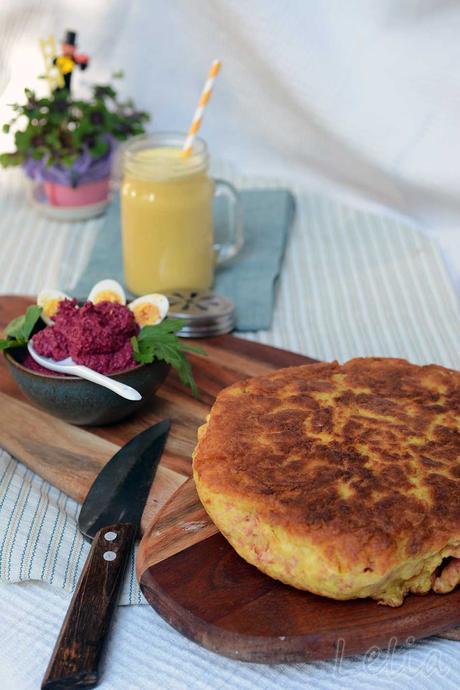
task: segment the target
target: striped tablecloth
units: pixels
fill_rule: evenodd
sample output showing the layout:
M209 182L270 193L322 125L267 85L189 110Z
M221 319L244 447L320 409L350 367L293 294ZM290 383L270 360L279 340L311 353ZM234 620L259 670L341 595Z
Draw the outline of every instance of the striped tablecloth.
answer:
M298 207L297 219L286 253L271 331L246 334L249 338L324 359L346 360L359 355L403 356L417 363L433 362L460 369L460 352L457 345L460 328L458 304L435 244L406 223L357 210L295 189ZM127 607L119 611L119 620L110 650L102 690L128 690L158 688L277 688L324 687L357 688L436 687L441 673L444 688L457 687L460 668L460 646L445 640L429 640L388 653L371 650L366 657L318 664L273 667L244 665L216 657L179 636L146 607ZM2 452L0 458L0 576L3 581L43 580L63 589L72 590L87 549L74 526L78 505ZM1 175L3 185L0 203L0 293L35 293L43 287L60 287L70 292L85 264L101 220L73 224L49 222L24 204L24 190L18 175ZM68 599L41 584L0 586L0 687L20 690L37 686ZM141 599L131 571L123 594L123 603L138 603ZM232 179L240 187L268 186L266 180Z

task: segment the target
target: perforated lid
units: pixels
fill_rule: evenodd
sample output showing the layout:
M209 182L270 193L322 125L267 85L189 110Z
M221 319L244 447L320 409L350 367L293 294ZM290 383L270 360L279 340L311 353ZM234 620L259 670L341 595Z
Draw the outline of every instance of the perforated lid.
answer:
M172 318L184 319L187 323L177 334L182 337L204 337L224 334L232 331L235 325L235 309L233 303L227 298L207 290L202 291L184 290L176 290L166 294L170 304L168 315Z

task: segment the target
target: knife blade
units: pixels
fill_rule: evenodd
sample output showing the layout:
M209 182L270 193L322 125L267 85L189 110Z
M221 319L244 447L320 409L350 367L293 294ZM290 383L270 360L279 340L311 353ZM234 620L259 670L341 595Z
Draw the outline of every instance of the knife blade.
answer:
M101 527L115 522L128 522L139 526L145 505L170 427L170 420L164 420L140 433L124 445L101 470L92 485L81 508L78 520L79 529L87 539L92 540Z
M171 425L170 420L164 420L140 433L121 448L104 467L94 481L81 508L78 521L79 528L86 539L92 541L92 546L70 604L42 683L42 690L53 690L95 687L99 681L99 663L128 560L138 531L142 515L161 457Z

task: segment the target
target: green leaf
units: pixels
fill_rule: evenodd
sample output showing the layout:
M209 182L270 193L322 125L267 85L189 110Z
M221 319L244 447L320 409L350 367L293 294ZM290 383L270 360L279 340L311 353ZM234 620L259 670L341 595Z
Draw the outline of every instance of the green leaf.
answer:
M15 143L18 149L19 150L23 149L27 149L30 143L31 138L36 133L32 130L34 129L32 125L29 125L28 129L24 131L17 131L15 134Z
M40 160L44 158L46 151L43 150L43 148L37 148L39 149L35 149L32 153L31 156L33 160Z
M156 326L144 326L137 337L131 340L133 348L133 356L136 361L149 364L155 360L164 360L177 370L181 382L191 388L194 397L199 397L198 389L194 380L191 365L184 353L188 351L200 354L206 354L201 348L183 344L176 334L186 324L182 319L166 319Z
M60 162L67 167L71 167L77 158L79 156L77 154L73 154L69 155L62 156Z
M15 347L19 347L24 345L25 344L15 339L0 339L0 351L10 349Z
M23 163L26 158L22 152L16 152L6 153L0 154L0 165L4 167L17 166Z
M139 353L139 348L138 341L136 337L132 337L131 340L131 344L133 349L133 353L135 354Z
M18 340L14 339L1 339L0 342L0 351L2 351L16 347L23 347L24 343Z
M89 149L90 152L93 157L97 158L101 157L107 153L109 149L109 145L107 141L102 140L98 140L94 146Z
M6 326L5 331L6 335L12 338L17 338L21 336L22 330L24 326L25 320L25 315L20 315L14 319Z
M40 317L43 309L37 305L32 305L27 308L26 313L15 318L5 327L5 332L9 338L14 340L23 345L27 343L35 325Z
M159 324L153 326L149 325L142 328L138 338L140 340L159 339L166 335L176 334L186 323L186 322L180 319L173 319L167 318Z
M58 134L55 130L46 134L45 139L46 143L50 145L52 147L56 148L58 147L60 143Z
M138 352L133 354L133 356L134 360L140 363L144 363L146 364L151 363L154 361L155 357L152 352L148 352L142 353Z
M27 308L25 316L24 324L22 332L23 337L28 340L35 326L43 311L41 306L36 305L32 305Z

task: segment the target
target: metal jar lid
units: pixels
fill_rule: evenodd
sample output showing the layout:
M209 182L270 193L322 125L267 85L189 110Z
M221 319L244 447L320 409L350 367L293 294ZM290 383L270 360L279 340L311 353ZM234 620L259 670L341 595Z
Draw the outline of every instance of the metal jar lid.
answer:
M172 318L182 319L188 323L178 332L178 336L196 338L214 336L228 333L235 328L235 308L230 299L207 290L176 290L165 294L169 301L170 306L168 316Z

